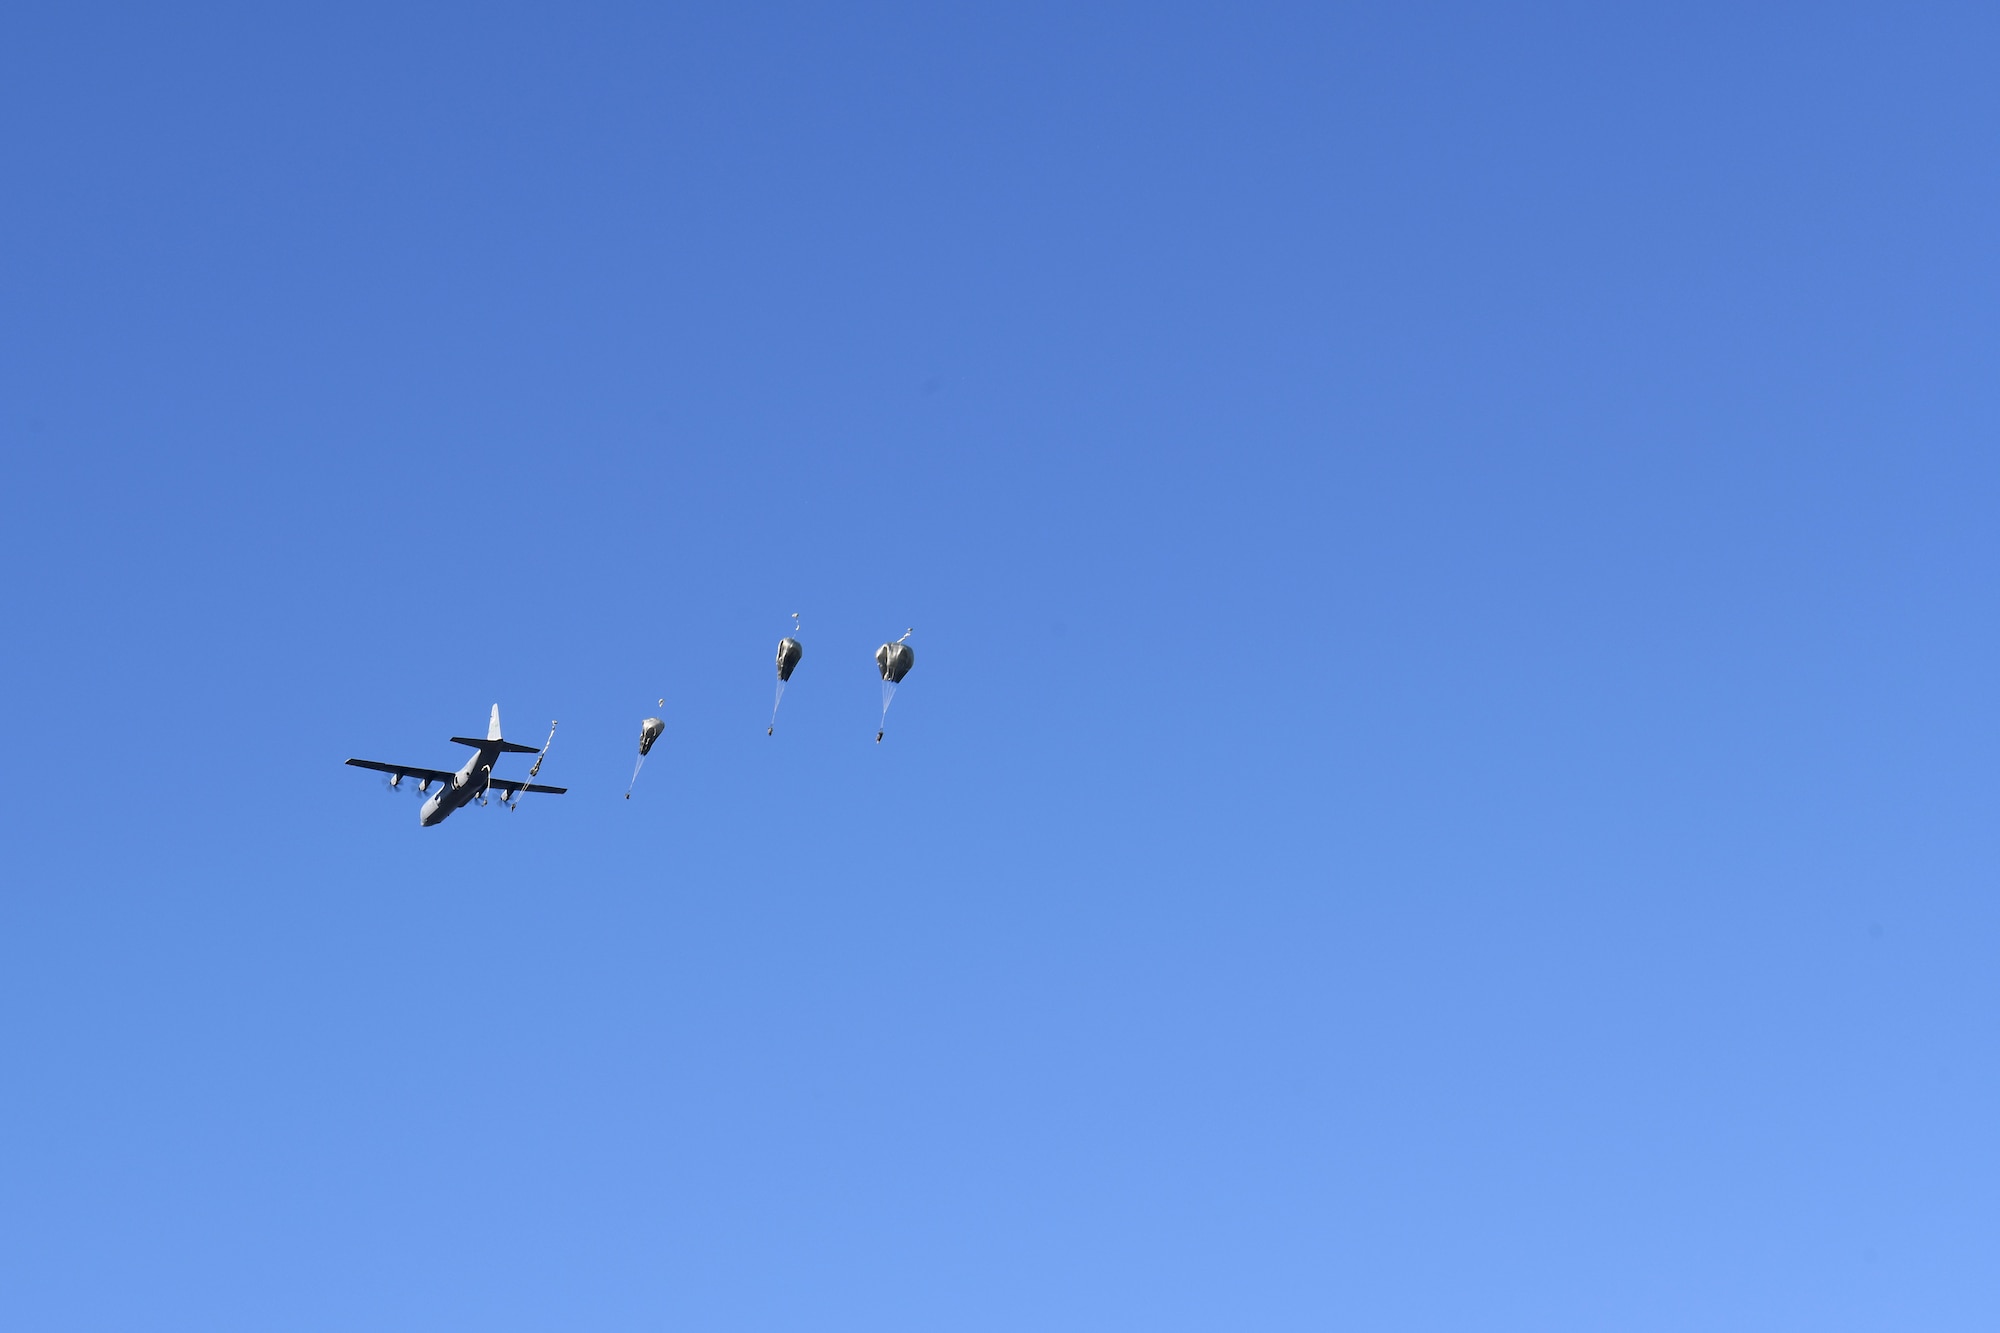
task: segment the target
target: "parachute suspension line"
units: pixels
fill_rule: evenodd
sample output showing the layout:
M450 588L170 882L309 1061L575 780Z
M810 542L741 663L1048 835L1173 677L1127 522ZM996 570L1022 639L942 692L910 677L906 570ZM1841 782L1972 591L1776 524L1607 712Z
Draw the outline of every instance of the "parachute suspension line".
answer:
M550 733L529 771L527 779L535 779L551 745L559 721L552 720ZM519 801L525 790L523 786L515 790L511 801L505 801L510 811L518 808Z
M625 796L629 800L632 791L636 784L636 780L647 756L643 753L638 756L631 779L628 783L628 790Z
M767 735L774 735L775 721L787 682L781 678L777 683L773 709L770 722L767 728Z
M885 679L882 682L882 706L876 741L878 745L882 740L886 730L886 715L898 687L896 682Z

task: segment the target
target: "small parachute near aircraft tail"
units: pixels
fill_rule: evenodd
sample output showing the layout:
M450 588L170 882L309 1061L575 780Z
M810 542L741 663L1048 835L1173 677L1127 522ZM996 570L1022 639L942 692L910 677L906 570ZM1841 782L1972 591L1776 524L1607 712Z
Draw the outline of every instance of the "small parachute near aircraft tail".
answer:
M537 754L528 774L529 779L536 777L552 743L559 721L552 720L550 733L543 747ZM525 786L514 789L511 800L506 799L503 794L503 802L511 812L518 809L520 797L526 790Z
M882 679L882 715L876 739L878 744L882 741L886 728L886 714L898 686L914 665L914 651L905 642L914 629L906 629L904 635L893 643L885 643L875 652L875 660Z
M628 801L647 754L664 730L664 723L659 717L649 717L642 722L638 755L631 781L625 796ZM658 701L660 706L664 706L664 698Z
M773 711L770 723L767 727L767 735L774 734L776 717L786 685L803 655L802 645L797 636L799 632L799 613L791 613L794 621L793 634L780 640L776 656L777 683Z

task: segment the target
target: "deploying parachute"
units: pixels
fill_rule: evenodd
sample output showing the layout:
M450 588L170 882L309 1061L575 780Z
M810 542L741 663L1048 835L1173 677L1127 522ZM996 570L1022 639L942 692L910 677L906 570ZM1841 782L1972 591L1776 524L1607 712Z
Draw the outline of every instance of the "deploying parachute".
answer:
M781 639L776 654L777 685L771 722L767 728L767 735L774 734L776 716L786 685L803 655L802 645L797 637L799 630L799 613L791 613L794 624L792 635Z
M530 779L536 777L550 747L559 722L552 719L549 736L530 769L528 775ZM520 797L527 789L525 785L514 789L511 800L508 800L503 792L502 802L511 811L518 810ZM488 775L489 783L491 778L489 768Z
M655 742L664 731L664 723L659 717L649 717L642 722L638 755L631 781L625 797L629 800L638 775L646 757ZM661 706L665 703L663 698L658 701Z
M882 715L876 739L878 744L882 741L886 728L886 714L898 686L914 665L914 652L905 642L914 629L906 629L904 635L893 643L885 643L875 652L875 658L882 680Z

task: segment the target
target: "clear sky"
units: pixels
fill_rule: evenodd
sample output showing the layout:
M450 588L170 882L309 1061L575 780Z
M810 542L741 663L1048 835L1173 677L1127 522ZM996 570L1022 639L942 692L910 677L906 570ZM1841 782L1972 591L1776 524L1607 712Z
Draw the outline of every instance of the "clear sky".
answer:
M2000 903L1996 903L2000 22L1991 6L1469 6L133 7L15 4L0 23L0 610L6 763L0 770L0 1327L41 1330L1991 1329L2000 1318ZM417 803L342 759L456 766L494 704L570 793L417 827ZM873 649L910 625L918 660L877 747ZM805 658L768 739L773 649L801 611ZM643 717L668 724L630 802L621 799Z

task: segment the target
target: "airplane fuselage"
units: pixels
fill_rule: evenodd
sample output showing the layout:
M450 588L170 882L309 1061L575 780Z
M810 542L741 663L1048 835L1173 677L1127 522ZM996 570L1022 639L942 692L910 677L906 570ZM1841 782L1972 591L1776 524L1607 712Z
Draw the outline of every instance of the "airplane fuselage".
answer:
M428 827L440 823L452 813L482 796L490 781L491 770L500 752L498 745L486 745L480 747L461 769L454 774L450 782L440 784L438 791L426 800L420 810L420 825Z

